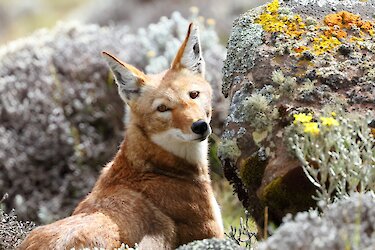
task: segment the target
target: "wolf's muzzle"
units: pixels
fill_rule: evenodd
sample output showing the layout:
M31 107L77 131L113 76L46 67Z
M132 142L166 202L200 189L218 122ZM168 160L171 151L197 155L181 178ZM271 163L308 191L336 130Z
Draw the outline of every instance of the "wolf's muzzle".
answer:
M200 135L205 135L209 129L209 125L203 120L199 120L195 122L194 122L191 127L192 131L197 134Z

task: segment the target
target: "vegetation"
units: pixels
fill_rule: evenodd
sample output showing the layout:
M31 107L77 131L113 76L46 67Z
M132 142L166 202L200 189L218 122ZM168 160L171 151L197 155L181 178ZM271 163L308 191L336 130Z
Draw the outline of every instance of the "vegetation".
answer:
M304 170L309 179L317 188L317 194L314 198L329 205L333 200L349 196L353 192L375 191L375 140L368 125L372 118L354 117L349 118L341 117L337 117L334 112L329 116L319 116L301 113L294 115L294 122L287 132L288 143L291 150L301 162Z
M227 239L210 239L190 243L177 249L372 249L375 245L375 121L374 117L375 39L374 21L353 11L338 11L331 9L318 17L301 15L287 7L300 1L283 1L273 0L266 5L236 18L226 51L222 41L226 41L228 30L224 30L220 23L230 23L233 9L225 10L226 16L219 20L199 16L209 12L212 1L200 11L196 6L190 9L190 18L200 23L202 46L207 65L207 77L214 89L214 106L213 129L217 136L211 138L210 158L214 190L221 208ZM36 225L28 220L44 224L68 215L80 199L90 190L101 168L113 155L123 135L124 110L111 77L99 54L100 50L110 50L123 59L149 73L155 73L168 67L184 35L189 20L178 12L159 18L165 6L153 7L152 1L129 0L125 11L121 0L86 0L78 9L75 1L38 1L43 8L29 4L20 10L9 0L0 0L0 20L4 25L4 30L0 32L0 42L11 41L16 37L29 36L0 46L0 191L9 193L9 198L0 200L0 249L14 249ZM309 189L297 183L291 186L287 179L288 175L276 178L266 184L262 180L267 165L279 152L275 149L282 144L290 157L303 167L303 176L313 188ZM276 210L287 213L278 229L268 224L268 208L270 215ZM249 70L263 63L263 59L270 65L277 65L268 72L263 67L248 79ZM56 19L68 19L72 16L81 16L88 24L64 22L55 25ZM144 3L146 15L137 17L128 10L139 8ZM269 47L258 56L259 49L267 38ZM222 167L216 154L232 163ZM244 152L244 145L254 145L255 152ZM220 141L223 124L236 124L224 132ZM253 217L265 227L258 233ZM32 34L28 34L36 26L48 27ZM220 91L226 96L232 95L230 108ZM268 51L275 57L275 61L266 61ZM174 1L169 1L168 11L174 8ZM315 209L299 212L315 205L319 205ZM39 9L46 9L48 14L40 14ZM123 244L119 249L133 249ZM222 178L223 173L231 183ZM237 192L239 199L232 192Z

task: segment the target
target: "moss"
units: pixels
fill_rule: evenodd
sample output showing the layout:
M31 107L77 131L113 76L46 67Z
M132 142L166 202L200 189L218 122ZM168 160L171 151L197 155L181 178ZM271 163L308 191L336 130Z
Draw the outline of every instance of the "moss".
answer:
M240 162L240 169L239 173L240 177L237 176L237 171L225 175L228 180L234 185L235 190L245 209L247 209L258 225L263 225L263 216L264 208L259 199L256 192L260 185L265 168L267 164L267 159L264 148L261 148L250 157L247 159ZM226 171L226 166L224 163L224 171ZM231 174L232 176L228 176Z
M272 215L273 211L282 211L285 213L295 213L299 211L306 210L311 207L317 206L312 197L315 193L315 189L313 185L309 182L307 178L304 174L302 168L296 168L295 170L291 171L285 176L276 178L263 189L260 195L260 199L264 204L264 205L269 207L269 210ZM280 221L275 221L276 223L280 223Z
M248 188L256 190L261 184L261 182L268 160L263 149L260 149L259 151L255 153L250 157L243 161L243 162L240 166L240 176L243 182Z
M269 185L265 187L261 196L261 200L268 205L271 205L272 207L285 208L285 207L290 205L290 201L289 201L284 198L288 196L288 195L286 191L286 187L282 184L282 179L283 178L279 177L275 179L269 184Z
M209 165L211 170L221 176L223 175L222 166L220 161L218 157L218 146L220 142L220 140L216 135L212 134L209 139Z

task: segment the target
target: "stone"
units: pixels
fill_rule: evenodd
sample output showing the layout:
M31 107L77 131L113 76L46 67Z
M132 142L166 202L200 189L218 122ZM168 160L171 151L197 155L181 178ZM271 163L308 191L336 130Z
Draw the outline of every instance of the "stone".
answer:
M295 114L314 114L313 123L316 115L345 115L353 113L365 114L370 111L370 116L374 117L375 101L375 61L375 35L373 14L375 10L375 0L363 1L298 0L282 1L275 0L268 4L248 11L235 20L228 44L227 56L223 68L223 94L230 99L229 115L226 120L222 140L223 148L218 150L227 179L232 183L239 198L254 218L260 228L264 225L264 211L267 206L269 220L278 225L287 213L296 213L317 205L312 196L317 191L303 171L302 164L292 152L291 148L287 145L288 129L293 123ZM309 126L305 131L312 134L318 132L319 127Z

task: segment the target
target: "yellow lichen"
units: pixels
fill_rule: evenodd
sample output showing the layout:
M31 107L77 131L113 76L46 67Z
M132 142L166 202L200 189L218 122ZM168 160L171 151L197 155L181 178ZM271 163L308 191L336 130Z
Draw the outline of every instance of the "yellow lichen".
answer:
M279 2L278 0L274 0L274 1L270 3L266 6L266 10L271 13L275 13L278 12L279 8L280 4L279 6Z
M285 16L280 16L279 9L280 5L278 0L275 0L267 5L266 6L265 10L256 21L257 23L261 24L264 30L271 33L274 32L281 32L286 34L291 37L297 37L301 35L304 31L305 26L306 26L302 19L300 15L295 15L291 17Z
M320 35L319 37L315 38L314 39L313 48L315 52L315 54L319 55L332 50L338 46L342 44L336 37L330 36Z

